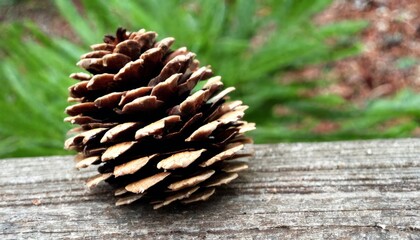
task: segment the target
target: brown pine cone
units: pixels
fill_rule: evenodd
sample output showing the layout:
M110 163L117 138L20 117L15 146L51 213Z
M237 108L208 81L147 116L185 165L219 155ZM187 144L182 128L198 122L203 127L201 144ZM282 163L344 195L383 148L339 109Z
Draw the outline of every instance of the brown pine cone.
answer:
M87 186L92 187L105 180L118 189L114 192L118 199L116 205L129 204L143 197L151 202L156 209L178 200L187 203L208 199L215 192L215 187L228 183L238 177L237 172L248 168L244 162L231 161L251 154L242 148L253 141L242 133L255 129L255 125L242 120L246 106L240 101L227 102L227 95L235 89L231 87L222 90L223 86L220 76L212 77L211 67L200 67L194 53L189 52L185 47L174 50L169 50L175 38L165 38L156 43L156 32L147 32L143 29L137 32L128 32L120 27L114 36L105 36L104 43L92 45L92 51L83 55L77 65L91 73L74 73L69 76L79 81L69 88L69 102L78 102L66 108L66 112L69 116L64 120L80 126L68 131L73 136L65 141L65 148L79 152L75 158L77 168L84 168L94 164L99 164L99 174L87 180ZM193 90L199 81L207 80L201 89Z

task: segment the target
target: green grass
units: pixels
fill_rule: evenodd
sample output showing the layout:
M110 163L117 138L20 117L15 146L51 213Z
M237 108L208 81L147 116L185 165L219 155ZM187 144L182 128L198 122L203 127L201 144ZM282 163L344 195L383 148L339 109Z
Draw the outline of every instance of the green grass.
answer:
M104 34L113 34L116 28L122 26L130 30L144 28L158 32L160 38L171 36L176 38L175 47L186 46L197 54L198 58L203 65L212 65L215 73L222 76L226 85L238 88L231 98L242 100L250 106L246 116L247 120L256 122L258 128L252 134L257 143L288 141L310 141L398 137L408 137L419 121L420 99L414 92L404 91L390 99L373 100L362 106L355 106L334 95L306 96L305 92L329 86L325 80L287 83L282 81L282 73L310 65L326 63L358 54L362 48L355 37L368 23L359 21L346 21L317 27L312 22L312 17L330 4L330 0L292 0L250 1L246 0L226 1L205 0L201 1L123 1L117 0L101 1L83 0L83 13L79 12L70 0L58 0L53 2L61 15L65 18L78 38L74 42L56 37L47 37L32 22L0 23L0 30L3 36L0 40L0 56L2 60L0 75L2 86L0 90L0 157L66 154L62 149L65 133L71 127L61 120L66 116L63 112L66 106L67 88L73 83L67 76L73 72L80 71L75 65L80 55L88 50L89 45L100 42ZM310 131L319 123L326 120L337 123L339 127L336 131L326 134L321 134ZM289 110L289 114L280 116L272 110L279 105ZM403 67L413 63L403 59L398 63ZM402 119L396 126L388 123Z

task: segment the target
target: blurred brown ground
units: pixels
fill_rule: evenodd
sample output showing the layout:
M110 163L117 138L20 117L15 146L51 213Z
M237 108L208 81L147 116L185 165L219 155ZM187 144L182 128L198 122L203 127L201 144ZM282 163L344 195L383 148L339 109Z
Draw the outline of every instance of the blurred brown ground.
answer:
M53 4L51 0L0 0L1 1L5 1L2 5L0 2L0 22L7 21L20 21L29 19L36 23L41 29L41 30L50 35L60 36L73 41L79 41L75 35L71 30L69 25L59 14L57 10ZM77 3L80 1L72 1Z
M324 24L344 20L363 20L368 21L369 25L360 35L363 47L362 53L357 56L348 58L325 65L313 66L284 75L282 81L289 81L299 79L306 81L313 79L326 79L333 83L326 88L313 90L309 95L326 94L333 93L341 96L348 101L362 106L370 99L382 98L394 95L401 89L408 88L416 92L420 92L420 0L335 0L331 6L313 19L318 24ZM332 133L340 128L338 122L322 121L311 131L317 133ZM405 118L398 118L386 122L382 127L386 129L410 120ZM420 127L413 131L412 136L420 136Z
M332 70L328 74L329 78L336 82L324 91L336 93L349 100L359 103L369 99L392 95L402 88L407 87L416 91L420 91L420 0L414 0L335 0L332 6L315 18L316 22L320 24L349 19L361 19L369 21L369 26L362 33L363 51L361 55L336 62L332 65ZM300 73L310 75L311 71L315 72L320 69L307 68Z

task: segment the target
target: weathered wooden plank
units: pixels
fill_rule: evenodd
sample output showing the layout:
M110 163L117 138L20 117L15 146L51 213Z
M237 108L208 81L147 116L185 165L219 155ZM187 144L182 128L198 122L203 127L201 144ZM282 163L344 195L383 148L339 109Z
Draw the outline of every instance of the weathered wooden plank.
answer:
M0 161L0 239L30 238L34 239L87 238L109 239L150 238L164 239L197 238L221 239L232 238L265 238L269 239L286 238L316 239L325 238L385 239L390 238L400 239L405 238L420 239L420 139L403 139L348 142L256 145L256 158L249 159L250 170L228 186L218 191L208 202L187 206L174 205L155 211L149 205L135 204L130 206L116 207L109 186L103 185L91 192L83 186L85 178L95 173L95 168L82 172L74 169L71 157L26 158Z

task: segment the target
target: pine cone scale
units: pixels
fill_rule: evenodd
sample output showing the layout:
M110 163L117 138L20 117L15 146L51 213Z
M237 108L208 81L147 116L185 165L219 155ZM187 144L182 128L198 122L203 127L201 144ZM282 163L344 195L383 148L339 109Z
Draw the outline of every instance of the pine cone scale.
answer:
M126 190L133 193L143 193L148 189L153 186L167 177L172 173L169 172L161 172L146 178L138 180L138 181L131 183L125 187Z

